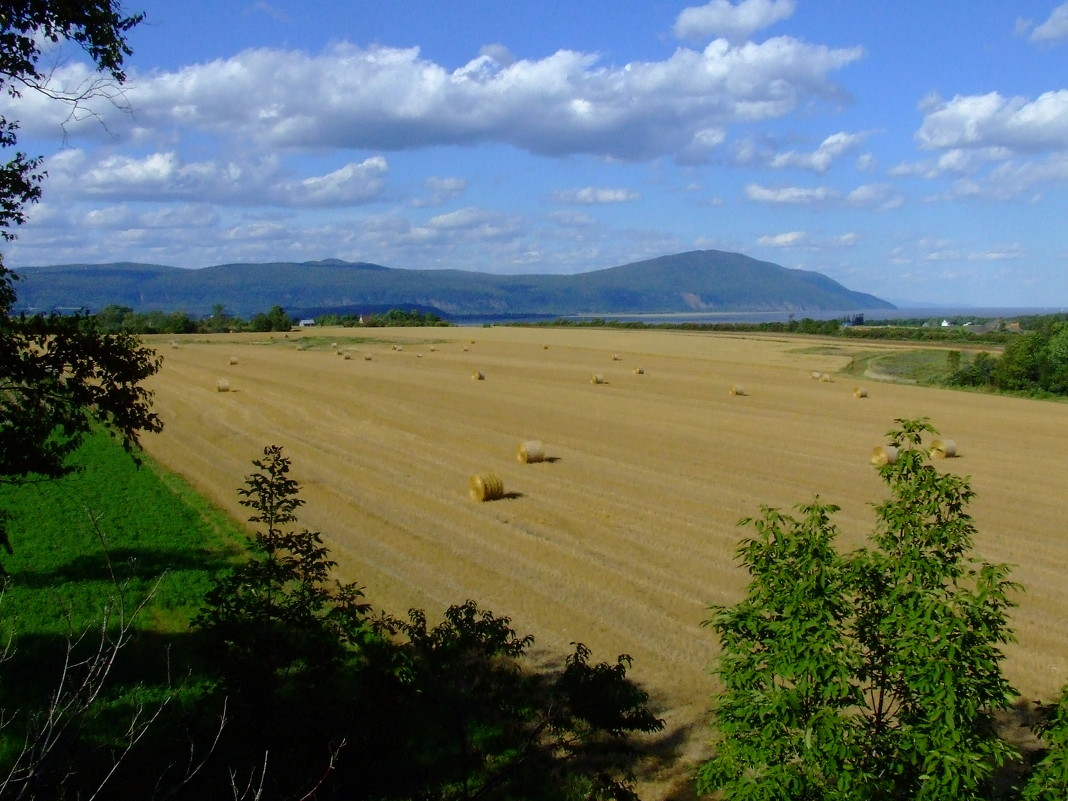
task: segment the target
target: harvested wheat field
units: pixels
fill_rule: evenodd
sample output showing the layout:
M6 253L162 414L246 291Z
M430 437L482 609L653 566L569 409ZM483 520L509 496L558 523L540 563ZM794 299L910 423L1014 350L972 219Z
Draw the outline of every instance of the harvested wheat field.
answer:
M937 460L938 468L972 476L979 556L1018 565L1012 577L1026 587L1013 618L1019 642L1008 651L1007 673L1026 697L1050 699L1068 679L1068 555L1062 508L1068 477L1068 405L866 381L867 398L857 401L850 381L812 381L812 375L840 372L849 364L851 343L774 336L493 327L485 329L331 329L304 337L299 333L180 338L181 349L163 349L164 368L151 383L165 431L144 440L147 451L241 519L236 492L267 444L283 445L304 492L299 524L323 533L344 579L362 583L371 601L398 614L415 605L433 612L472 598L536 637L537 657L559 662L573 640L585 642L599 660L632 654L632 676L647 687L668 723L676 772L659 774L661 796L706 749L705 713L715 684L707 669L717 650L713 635L700 626L709 605L736 602L747 580L733 556L745 532L737 523L764 504L788 508L818 495L838 505L843 547L859 545L872 527L871 503L884 498L883 486L869 460L895 418L927 416L955 447L955 457ZM501 478L501 498L476 503L469 492L471 478L485 472ZM517 446L529 440L542 445L541 460L516 459ZM364 359L337 359L332 342ZM215 391L224 375L230 391Z

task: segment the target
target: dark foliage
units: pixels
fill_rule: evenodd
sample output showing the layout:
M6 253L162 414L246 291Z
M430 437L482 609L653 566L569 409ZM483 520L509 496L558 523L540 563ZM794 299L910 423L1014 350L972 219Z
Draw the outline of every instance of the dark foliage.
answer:
M357 586L330 583L332 563L318 533L291 529L302 501L287 458L277 446L268 448L240 491L258 529L250 543L248 561L218 579L194 625L203 635L219 681L206 709L226 710L227 723L209 767L191 789L198 798L218 797L229 775L247 776L271 798L299 797L314 789L318 798L373 799L574 798L577 787L605 798L631 798L626 772L629 734L657 731L663 725L647 708L648 695L626 677L629 658L593 665L588 649L579 644L560 672L529 671L521 662L533 638L517 634L506 617L498 617L469 601L446 609L441 622L432 626L423 610L411 610L405 620L371 610ZM209 721L200 718L189 725L206 738Z

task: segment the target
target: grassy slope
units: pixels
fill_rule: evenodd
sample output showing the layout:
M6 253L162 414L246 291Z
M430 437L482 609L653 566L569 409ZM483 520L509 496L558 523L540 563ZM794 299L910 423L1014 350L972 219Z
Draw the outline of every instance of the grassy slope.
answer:
M0 486L0 506L11 513L7 523L16 552L4 556L4 566L11 576L0 609L4 632L17 635L17 651L9 669L18 669L18 663L31 660L37 647L48 651L63 642L69 629L78 632L94 626L104 608L121 597L127 612L148 594L153 596L138 619L137 629L163 638L183 634L199 606L211 578L237 555L245 535L234 521L209 505L184 483L146 460L140 469L116 442L103 433L88 438L74 458L80 470L56 482L44 482L20 487Z

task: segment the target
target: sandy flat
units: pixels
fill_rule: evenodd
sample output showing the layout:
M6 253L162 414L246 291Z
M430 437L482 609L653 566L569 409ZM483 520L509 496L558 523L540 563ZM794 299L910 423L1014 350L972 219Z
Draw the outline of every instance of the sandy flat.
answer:
M1019 643L1008 650L1006 671L1025 697L1050 698L1068 681L1068 545L1062 510L1068 478L1068 405L836 377L834 382L813 381L810 373L841 371L855 352L898 346L773 336L488 327L317 331L352 356L345 360L327 343L298 351L299 334L180 337L176 349L156 339L165 367L151 383L166 431L145 441L146 450L236 516L246 517L235 492L266 444L283 445L304 488L300 524L322 532L345 580L358 580L374 603L398 614L413 605L433 612L471 597L537 638L538 657L559 662L573 640L585 642L601 660L626 652L635 658L631 675L647 687L680 740L684 760L702 753L716 642L700 625L710 606L739 600L747 578L733 556L744 530L736 524L763 504L788 508L819 496L843 508L836 518L845 548L861 544L874 523L870 505L886 495L869 458L896 418L925 416L958 445L959 456L938 465L972 477L978 553L987 560L1017 564L1013 577L1027 588L1013 617ZM468 496L469 477L485 470L503 479L505 498L476 504ZM520 441L542 441L547 461L524 465L515 458ZM353 335L375 337L375 343L351 343ZM229 392L215 391L218 379L229 381ZM869 391L865 399L853 397L859 383Z

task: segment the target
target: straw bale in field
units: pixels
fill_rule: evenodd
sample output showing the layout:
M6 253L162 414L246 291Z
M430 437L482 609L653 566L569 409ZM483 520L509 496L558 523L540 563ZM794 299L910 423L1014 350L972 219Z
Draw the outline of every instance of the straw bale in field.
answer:
M811 378L814 380L818 380L822 377L820 371L815 371L815 370L811 372Z
M471 477L469 487L470 494L472 499L480 502L499 499L504 495L502 479L493 473L480 473Z
M238 357L234 356L230 356L229 359L229 365L234 366L232 365L236 365L240 362L239 361Z
M856 398L868 398L868 393L866 388L860 387L855 387L853 390L853 396Z
M528 440L520 443L517 450L517 460L521 463L531 463L542 462L545 456L543 442L536 440Z
M216 388L217 392L230 392L230 386L229 382L225 379L219 379L216 383Z
M614 361L621 361L622 357L618 354L613 354L612 359Z
M644 374L644 369L640 366L636 366L638 367L633 368L633 373L637 375L641 375Z
M601 384L605 383L603 375L599 374L593 374L591 377L591 383L596 384Z
M343 359L346 360L351 360L352 357L350 353L346 352L343 355Z
M364 358L365 361L371 361L373 357L372 356L371 354L365 354L363 358Z
M476 370L472 371L471 378L474 380L480 380L478 381L484 380L485 376L481 371Z
M747 393L744 387L740 385L733 385L730 389L730 394L737 396L745 396Z
M955 442L950 439L935 439L932 443L929 453L930 457L935 458L954 458L957 454L957 450Z
M896 463L898 452L897 447L890 445L878 446L872 450L871 464L878 466Z
M468 351L468 347L466 346L462 346L461 350L463 351L461 352L466 352Z
M832 375L828 373L823 373L820 377L820 382L830 383L834 381L834 379Z
M333 342L331 345L332 349L337 350L338 350L339 346L338 342Z

